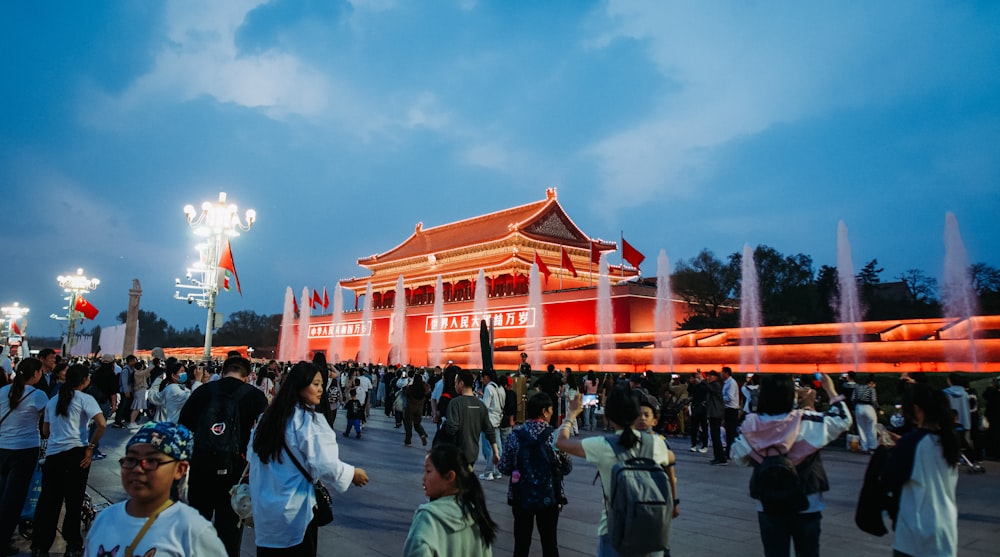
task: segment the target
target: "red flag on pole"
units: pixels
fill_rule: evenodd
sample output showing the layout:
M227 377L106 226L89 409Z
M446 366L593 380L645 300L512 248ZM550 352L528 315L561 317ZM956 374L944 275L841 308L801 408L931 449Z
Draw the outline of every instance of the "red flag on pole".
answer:
M16 320L12 320L11 323L11 329L13 333L17 335L21 335L22 334Z
M599 249L599 242L591 241L591 262L596 265L600 265L600 260L601 252Z
M317 305L322 305L322 300L319 295L317 291L313 289L312 297L310 300L310 305L312 309L315 309Z
M296 299L293 294L292 298L293 304L293 311L295 316L299 316L300 312L300 311L297 300Z
M227 238L223 247L218 267L221 275L223 288L227 291L231 291L230 279L235 282L238 292L242 295L241 287L236 270L229 240Z
M561 247L561 266L572 274L575 279L577 277L577 273L575 268L567 252L564 247Z
M92 320L98 315L99 311L95 306L88 301L81 295L79 295L73 309L82 313L87 319Z
M638 269L641 263L646 257L632 246L622 237L623 250L623 258L634 268Z
M327 290L325 286L324 285L324 289L322 303L324 310L328 309L329 305L329 300Z
M539 272L543 273L546 283L552 273L551 272L545 263L541 259L536 250L535 255L535 262L538 267Z

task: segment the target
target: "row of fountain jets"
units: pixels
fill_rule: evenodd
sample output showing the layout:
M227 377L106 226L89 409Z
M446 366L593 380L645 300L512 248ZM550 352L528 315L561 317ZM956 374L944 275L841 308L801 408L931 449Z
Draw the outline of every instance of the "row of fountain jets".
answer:
M969 328L966 335L974 371L977 363L971 318L979 311L976 294L969 271L969 260L955 215L948 211L945 221L945 260L941 292L944 317L956 319ZM864 356L861 349L863 317L847 228L844 222L839 221L837 237L838 305L837 314L841 329L842 342L849 346L854 369L860 369ZM751 247L744 244L741 270L740 325L745 331L742 342L740 369L745 372L756 372L760 370L759 333L762 323L758 276ZM675 328L670 282L670 261L662 249L657 260L657 286L654 322L656 345L653 364L673 370L674 360L672 340ZM293 292L290 286L286 291L279 356L283 360L309 359L308 337L310 292L307 287L303 291L297 328L294 310ZM615 363L614 325L607 254L601 256L597 292L597 326L600 369L611 369ZM528 308L534 315L534 326L526 328L525 350L531 362L544 362L544 318L542 310L542 282L537 266L533 263L530 270ZM406 303L395 303L390 324L388 364L409 363L406 343ZM474 315L488 314L485 274L480 269L474 295ZM368 282L364 298L361 326L370 327L373 313L372 284ZM362 336L357 359L362 362L373 361L371 334L368 328ZM444 334L431 334L429 353L431 362L442 361ZM333 329L342 322L343 310L342 288L337 284L334 297ZM482 363L478 328L470 332L469 347L474 362ZM433 315L438 318L444 314L443 296L435 296ZM404 278L399 276L394 300L405 300ZM327 354L340 353L339 336L333 334ZM443 292L441 276L437 280L435 292Z

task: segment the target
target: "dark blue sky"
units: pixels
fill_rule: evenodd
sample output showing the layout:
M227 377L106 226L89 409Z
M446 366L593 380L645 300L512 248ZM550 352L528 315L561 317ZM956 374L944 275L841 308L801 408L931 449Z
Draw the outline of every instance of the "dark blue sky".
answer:
M222 294L221 311L280 312L286 286L332 287L338 279L363 274L355 260L396 246L420 220L428 227L541 199L547 187L557 187L560 201L581 228L594 237L617 239L619 232L648 256L642 273L653 276L660 248L675 262L708 247L721 257L758 243L814 257L815 266L835 264L837 221L848 225L856 266L877 257L888 281L911 267L941 276L945 211L956 213L971 259L1000 266L1000 155L1000 6L995 2L813 3L714 3L713 7L659 2L402 2L372 0L349 2L104 2L8 2L0 4L0 51L6 76L0 94L0 189L3 193L5 264L0 265L0 302L31 306L29 334L55 335L60 325L45 316L63 311L55 277L80 267L103 282L90 298L102 312L95 323L112 326L134 277L144 284L143 305L180 328L204 323L204 311L173 300L173 281L197 255L181 209L228 192L231 202L258 210L259 224L232 244L245 295Z

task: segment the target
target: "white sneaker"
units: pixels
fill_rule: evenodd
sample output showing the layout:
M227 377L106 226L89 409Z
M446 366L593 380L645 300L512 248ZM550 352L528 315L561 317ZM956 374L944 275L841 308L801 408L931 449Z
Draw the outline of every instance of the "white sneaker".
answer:
M140 427L138 423L129 423L126 428L130 431L137 431Z
M702 453L706 453L708 452L708 448L706 447L702 447L698 449L698 452Z
M478 476L480 480L489 481L496 479L492 473L486 472L487 473L483 473Z

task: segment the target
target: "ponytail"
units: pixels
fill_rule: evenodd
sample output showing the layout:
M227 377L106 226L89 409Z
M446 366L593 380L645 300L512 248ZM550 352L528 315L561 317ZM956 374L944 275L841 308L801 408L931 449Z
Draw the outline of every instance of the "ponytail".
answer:
M455 482L458 489L457 498L464 517L471 517L479 532L479 536L485 545L491 546L496 538L498 526L492 519L488 511L482 486L474 474L472 467L457 446L449 443L442 443L432 448L427 457L440 475L445 475L449 472L455 472Z
M42 368L42 362L38 359L29 357L21 361L17 366L15 376L9 392L9 405L12 410L16 408L20 402L23 396L27 382L37 374Z
M623 429L618 442L620 446L627 450L637 445L639 440L632 429L632 425L639 416L638 404L626 388L616 387L612 391L606 403L605 412L606 419Z
M89 369L85 366L80 364L75 364L68 369L66 376L66 381L60 386L56 408L56 415L61 416L68 416L68 410L77 389L90 375Z

